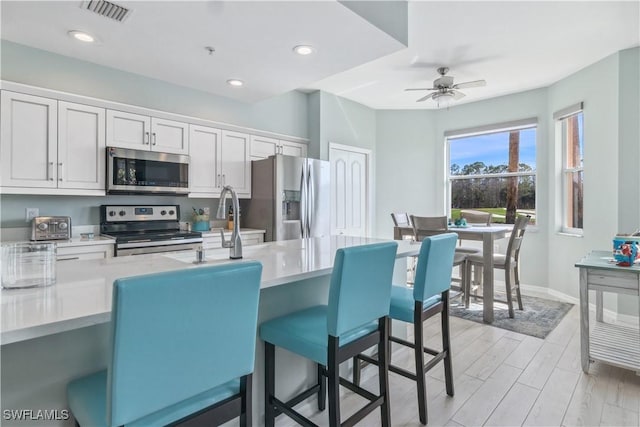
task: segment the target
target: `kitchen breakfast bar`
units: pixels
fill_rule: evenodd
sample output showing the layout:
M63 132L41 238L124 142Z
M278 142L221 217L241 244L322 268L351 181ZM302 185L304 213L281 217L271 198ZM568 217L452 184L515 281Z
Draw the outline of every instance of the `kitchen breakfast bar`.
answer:
M0 353L2 409L4 415L7 410L61 411L67 408L65 390L69 380L106 368L113 281L117 278L232 262L226 248L206 252L206 263L196 264L193 251L57 263L57 284L51 287L1 291ZM273 242L244 248L244 260L259 260L263 266L258 323L304 308L327 303L330 276L336 249L378 242L383 240L357 237L331 236L331 237ZM277 358L276 374L283 373L278 379L278 389L284 394L291 394L315 381L316 370L312 363L284 351ZM253 392L254 425L263 424L263 344L256 338L257 345ZM399 240L394 282L403 283L406 278L406 257L418 254L419 244ZM58 419L40 425L72 426L72 420ZM34 421L3 420L2 425L32 425ZM301 384L299 378L306 378L306 384Z

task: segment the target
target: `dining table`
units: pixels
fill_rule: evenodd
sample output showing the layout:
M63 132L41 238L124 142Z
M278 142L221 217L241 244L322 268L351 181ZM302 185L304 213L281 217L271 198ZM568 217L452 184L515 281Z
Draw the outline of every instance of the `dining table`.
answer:
M484 225L449 226L447 230L442 230L434 231L434 234L439 234L447 232L454 232L458 234L459 240L463 240L482 241L483 265L483 321L491 324L494 320L494 271L493 267L494 245L495 241L505 238L513 227L506 225L497 225L493 224L488 226ZM401 240L406 236L413 236L414 232L412 227L400 227L396 226L394 229L394 239Z

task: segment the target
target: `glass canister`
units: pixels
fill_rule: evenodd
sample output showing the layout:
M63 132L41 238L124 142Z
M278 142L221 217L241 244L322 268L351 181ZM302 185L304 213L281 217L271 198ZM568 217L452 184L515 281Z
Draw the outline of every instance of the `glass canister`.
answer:
M24 243L10 243L2 245L1 270L2 271L1 282L3 288L18 288L39 287L53 285L56 281L56 243L29 242Z

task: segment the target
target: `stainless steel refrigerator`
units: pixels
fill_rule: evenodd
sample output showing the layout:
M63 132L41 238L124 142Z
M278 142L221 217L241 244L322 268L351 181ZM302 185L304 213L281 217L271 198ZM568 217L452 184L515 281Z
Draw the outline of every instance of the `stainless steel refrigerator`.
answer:
M272 241L324 236L330 234L330 162L282 155L276 155L265 159L252 162L252 197L247 206L242 226L266 230L265 241Z

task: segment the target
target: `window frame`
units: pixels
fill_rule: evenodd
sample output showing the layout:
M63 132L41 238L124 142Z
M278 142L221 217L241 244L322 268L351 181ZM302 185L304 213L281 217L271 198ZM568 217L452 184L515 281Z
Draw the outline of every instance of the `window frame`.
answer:
M560 206L561 210L560 217L560 232L566 234L580 236L584 236L584 114L583 103L581 102L558 111L553 115L556 129L556 141L560 146L561 153L560 176L561 198ZM582 114L582 157L581 166L577 167L568 167L568 147L569 141L567 137L567 118ZM573 175L577 173L582 173L582 181L583 203L582 209L583 219L582 228L568 226L568 215L570 203L568 185L572 180Z
M532 176L537 190L537 161L535 170L528 172L512 172L466 175L451 175L451 145L455 140L470 137L482 135L486 135L531 129L535 129L536 135L536 159L537 159L539 131L537 118L528 118L525 119L458 130L448 131L444 132L446 149L445 168L446 172L445 176L446 184L446 210L448 217L451 217L452 187L452 181L462 180L488 178L502 178ZM537 222L531 226L535 228L537 224L538 191L536 190L534 216Z

